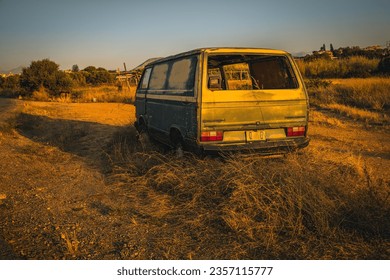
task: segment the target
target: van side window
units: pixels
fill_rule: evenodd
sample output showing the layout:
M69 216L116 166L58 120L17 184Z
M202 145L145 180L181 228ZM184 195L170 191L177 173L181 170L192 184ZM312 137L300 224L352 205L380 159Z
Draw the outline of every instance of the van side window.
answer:
M158 64L153 67L153 71L152 71L149 85L149 89L158 90L166 89L165 88L166 81L167 79L168 67L168 63L161 63L163 64Z
M146 69L143 75L142 80L140 84L140 89L147 89L148 87L151 71L151 68L147 68L149 69Z
M189 57L191 58L186 58L173 62L170 72L168 80L168 90L189 90L193 89L194 85L194 77L196 65L196 57Z

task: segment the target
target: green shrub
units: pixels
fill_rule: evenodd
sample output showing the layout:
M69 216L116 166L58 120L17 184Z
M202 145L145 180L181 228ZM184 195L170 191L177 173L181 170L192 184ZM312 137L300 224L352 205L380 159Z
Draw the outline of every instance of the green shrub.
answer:
M385 56L387 57L382 58L380 62L379 61L378 70L379 72L387 74L390 74L390 56Z
M0 96L7 97L16 97L20 95L21 93L20 83L20 79L19 75L10 75L12 76L4 77L0 77Z
M114 79L114 77L105 69L101 67L97 68L93 66L88 66L82 71L80 72L84 75L86 83L92 85L97 86L95 85L109 84L113 83Z
M65 73L59 70L59 65L54 62L47 59L37 61L33 61L29 67L23 69L23 71L20 77L20 83L21 87L31 93L38 90L43 87L53 94L57 95L63 92L69 92L72 86L72 79Z

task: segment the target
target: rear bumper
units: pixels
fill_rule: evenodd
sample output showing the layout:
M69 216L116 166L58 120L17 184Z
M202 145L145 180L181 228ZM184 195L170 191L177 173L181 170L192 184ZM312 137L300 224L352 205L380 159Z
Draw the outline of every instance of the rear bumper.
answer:
M219 143L209 144L210 143L200 145L204 151L213 151L217 152L232 151L255 151L260 153L269 154L273 154L290 152L299 149L306 147L310 143L310 138L306 137L301 137L297 138L293 138L284 140L266 141L261 141L249 143L233 143L223 144Z

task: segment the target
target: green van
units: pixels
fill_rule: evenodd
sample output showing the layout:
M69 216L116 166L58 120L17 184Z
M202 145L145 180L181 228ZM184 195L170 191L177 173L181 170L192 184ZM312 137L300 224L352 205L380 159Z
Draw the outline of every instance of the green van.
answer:
M146 131L153 139L175 148L192 148L203 151L257 150L266 153L276 153L306 147L310 141L307 135L309 105L307 93L301 76L291 55L281 50L246 48L202 48L160 59L147 65L144 70L136 92L136 119L135 126L139 132Z

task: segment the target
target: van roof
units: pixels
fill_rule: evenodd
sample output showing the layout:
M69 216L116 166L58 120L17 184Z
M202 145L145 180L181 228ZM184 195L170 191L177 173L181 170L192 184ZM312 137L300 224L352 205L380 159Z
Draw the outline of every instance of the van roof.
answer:
M235 53L268 54L280 54L278 55L288 54L286 51L282 50L271 49L263 48L254 48L234 47L212 47L208 48L200 48L180 53L162 58L154 61L148 64L149 65L181 57L195 54L204 53L210 53L214 54L223 53L230 53L234 54Z

